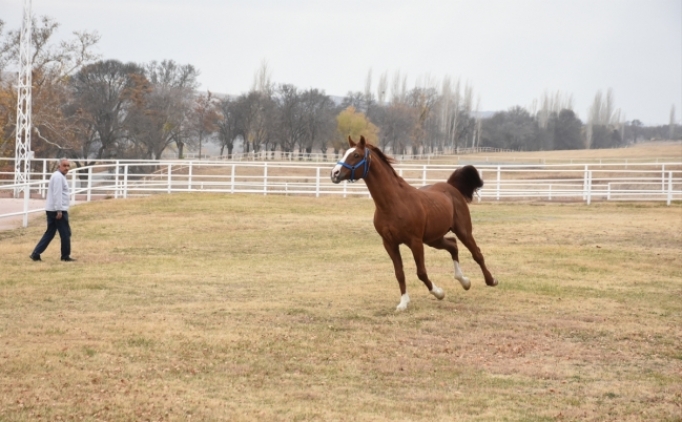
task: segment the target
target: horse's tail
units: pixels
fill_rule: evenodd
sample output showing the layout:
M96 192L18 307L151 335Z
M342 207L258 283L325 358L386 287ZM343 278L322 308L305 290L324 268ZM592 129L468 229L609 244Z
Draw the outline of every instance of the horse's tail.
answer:
M473 200L473 196L476 190L483 187L484 183L479 174L478 170L473 165L467 165L454 171L448 179L447 183L453 186L470 202Z

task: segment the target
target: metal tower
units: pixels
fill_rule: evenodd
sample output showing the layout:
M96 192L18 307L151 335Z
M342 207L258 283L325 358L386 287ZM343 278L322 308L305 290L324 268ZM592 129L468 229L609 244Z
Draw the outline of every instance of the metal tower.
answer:
M30 53L32 25L31 12L31 0L24 0L23 22L20 37L19 66L18 94L17 109L16 138L15 163L15 177L14 181L15 185L27 184L30 180L30 161L32 157L31 144L31 96L32 74L32 59ZM19 192L26 188L18 186L14 188L15 197L18 197ZM24 193L28 194L29 190Z

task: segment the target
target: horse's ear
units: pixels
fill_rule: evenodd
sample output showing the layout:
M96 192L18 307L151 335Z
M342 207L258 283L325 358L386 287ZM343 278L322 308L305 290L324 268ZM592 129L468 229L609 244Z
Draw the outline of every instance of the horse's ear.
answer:
M359 145L361 148L365 148L366 142L365 138L363 137L365 136L361 136L360 143L359 141Z
M353 141L350 135L349 136L348 138L349 144L351 148L356 146L356 145Z

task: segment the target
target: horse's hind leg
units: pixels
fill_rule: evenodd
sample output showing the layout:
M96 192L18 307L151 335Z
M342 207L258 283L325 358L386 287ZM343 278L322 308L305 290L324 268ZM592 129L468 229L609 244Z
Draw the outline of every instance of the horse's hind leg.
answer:
M471 253L474 259L480 267L484 275L485 281L488 286L495 286L499 283L492 275L486 267L484 258L474 239L472 233L471 226L469 223L467 230L457 225L453 231L454 231L457 237L467 248Z
M413 241L409 246L412 251L417 269L417 276L426 286L429 290L437 299L442 300L444 297L444 291L429 280L425 266L424 251L423 243L420 241Z
M393 263L396 278L398 282L401 293L401 298L399 303L396 308L397 311L402 311L406 310L410 300L408 293L407 295L405 278L402 261L398 244L387 243L384 239L383 244Z
M469 278L464 276L462 272L459 264L457 243L455 238L442 237L436 241L428 244L430 246L439 249L447 250L451 255L454 265L454 276L460 283L465 290L469 290L471 285Z

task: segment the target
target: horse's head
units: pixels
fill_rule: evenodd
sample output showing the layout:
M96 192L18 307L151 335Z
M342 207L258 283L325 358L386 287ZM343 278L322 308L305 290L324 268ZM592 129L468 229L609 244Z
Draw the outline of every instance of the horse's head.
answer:
M350 147L346 152L341 160L337 162L336 166L331 170L331 179L333 183L339 183L344 180L349 180L352 182L361 178L365 178L368 173L370 165L370 150L363 135L358 144L354 143L350 135L348 139Z

